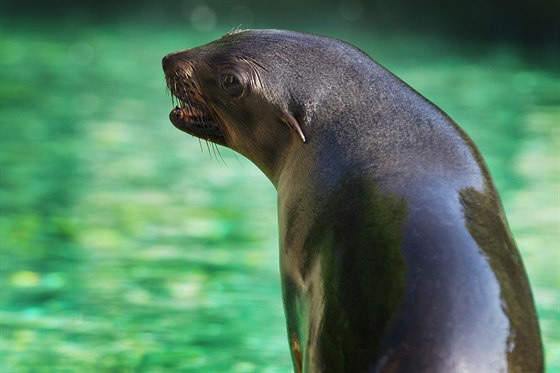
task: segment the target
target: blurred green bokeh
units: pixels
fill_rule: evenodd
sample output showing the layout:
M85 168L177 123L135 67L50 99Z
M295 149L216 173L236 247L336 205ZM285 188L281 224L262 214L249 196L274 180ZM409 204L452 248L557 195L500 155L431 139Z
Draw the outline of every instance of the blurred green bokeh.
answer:
M6 12L0 20L0 366L2 372L286 372L291 370L279 284L275 190L254 166L231 151L220 147L221 157L195 139L174 129L167 119L171 107L159 61L168 52L205 43L238 26L290 28L335 36L359 46L450 114L475 140L490 166L533 285L546 349L547 372L560 372L559 227L560 82L557 45L548 43L545 25L533 32L481 30L483 37L464 26L445 36L430 27L416 33L421 21L411 27L375 27L370 20L372 5L358 2L334 3L317 16L307 17L305 5L271 15L266 13L266 4L277 10L277 3L235 2L170 2L164 7L145 0L132 9L125 7L95 9L93 2L71 7L69 3L3 1ZM413 11L387 5L387 14L405 22ZM520 27L532 23L530 13Z

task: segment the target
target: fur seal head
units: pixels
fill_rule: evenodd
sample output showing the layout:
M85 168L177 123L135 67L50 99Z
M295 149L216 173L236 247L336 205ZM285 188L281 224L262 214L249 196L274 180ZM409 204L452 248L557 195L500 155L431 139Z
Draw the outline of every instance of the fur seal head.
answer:
M194 136L231 148L253 161L271 180L275 179L280 168L279 164L289 146L303 146L312 139L314 131L319 129L315 123L321 109L325 117L340 109L343 100L337 92L356 91L348 88L349 84L360 79L359 67L351 65L370 60L355 48L338 40L281 30L243 30L229 33L214 42L195 48L172 53L164 57L162 62L167 84L176 105L168 116L175 127Z
M175 127L194 136L231 148L246 156L263 169L268 176L275 160L275 148L283 142L290 141L289 131L286 131L286 125L291 128L301 143L307 142L301 126L302 119L288 88L291 84L275 84L286 77L284 69L277 63L268 62L280 58L277 53L273 58L270 53L283 49L277 44L285 39L270 31L266 32L251 30L233 32L212 43L196 48L173 53L165 56L162 62L168 87L177 103L168 116Z

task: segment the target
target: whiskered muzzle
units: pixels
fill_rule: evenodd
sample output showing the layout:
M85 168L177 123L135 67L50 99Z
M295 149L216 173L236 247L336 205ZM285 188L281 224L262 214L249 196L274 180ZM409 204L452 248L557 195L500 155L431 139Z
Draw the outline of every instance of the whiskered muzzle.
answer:
M177 68L166 74L166 80L167 86L172 95L172 101L174 108L169 115L171 123L177 128L194 136L223 145L226 144L225 138L218 125L211 106L205 96L200 84L195 77L194 70L189 63L185 67Z

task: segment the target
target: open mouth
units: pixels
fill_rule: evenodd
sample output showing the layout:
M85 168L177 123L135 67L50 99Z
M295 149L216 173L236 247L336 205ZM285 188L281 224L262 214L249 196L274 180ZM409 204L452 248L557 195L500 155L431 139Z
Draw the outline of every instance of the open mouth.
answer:
M176 81L175 84L169 86L173 96L173 101L177 104L174 109L170 112L169 117L172 124L180 130L197 137L222 145L226 145L225 138L214 118L206 101L197 89L190 87L179 88L180 92L173 88L177 87Z

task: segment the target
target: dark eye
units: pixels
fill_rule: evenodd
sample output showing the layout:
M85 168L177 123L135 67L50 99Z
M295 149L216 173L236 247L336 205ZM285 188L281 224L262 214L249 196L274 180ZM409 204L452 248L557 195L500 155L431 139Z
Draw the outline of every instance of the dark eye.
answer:
M234 97L238 97L242 95L244 88L244 86L239 77L234 74L229 73L220 75L220 85L230 96Z

